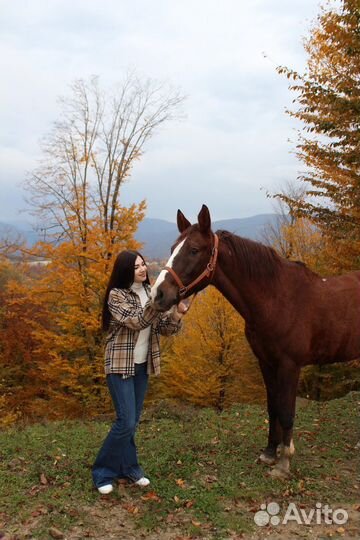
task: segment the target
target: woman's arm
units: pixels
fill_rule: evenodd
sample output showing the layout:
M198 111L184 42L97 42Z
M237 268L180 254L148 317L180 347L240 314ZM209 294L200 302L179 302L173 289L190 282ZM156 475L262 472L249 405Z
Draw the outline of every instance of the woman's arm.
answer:
M121 289L112 289L109 295L108 304L109 310L112 316L119 324L127 327L133 330L141 330L151 325L160 314L152 308L150 301L145 304L144 308L134 305L128 301L128 293Z

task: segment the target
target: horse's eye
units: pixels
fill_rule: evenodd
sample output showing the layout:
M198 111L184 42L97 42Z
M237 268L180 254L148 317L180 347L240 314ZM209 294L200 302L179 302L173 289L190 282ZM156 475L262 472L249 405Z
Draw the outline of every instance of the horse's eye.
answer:
M194 247L190 249L190 251L192 255L196 255L199 251L199 249Z

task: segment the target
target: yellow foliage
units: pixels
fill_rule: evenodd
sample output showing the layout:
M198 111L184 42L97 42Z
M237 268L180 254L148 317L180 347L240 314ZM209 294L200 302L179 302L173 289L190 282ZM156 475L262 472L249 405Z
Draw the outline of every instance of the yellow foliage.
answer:
M7 427L11 425L17 421L20 417L20 413L17 411L11 411L9 406L6 402L6 398L4 396L0 396L0 428L2 429Z
M109 400L104 382L103 353L103 338L100 327L103 297L115 256L123 249L136 249L140 247L133 238L138 222L142 219L145 203L127 208L119 208L116 229L105 231L97 221L88 220L86 239L74 228L71 240L55 245L48 243L38 243L30 252L45 259L50 263L35 269L25 263L22 267L22 280L8 280L4 291L5 319L6 323L0 332L0 361L5 372L6 390L10 396L9 406L19 406L22 414L35 417L45 416L49 418L74 417L85 414L89 416L109 410ZM27 379L19 386L19 382L25 375Z
M303 123L298 133L297 155L305 165L305 169L299 178L304 184L304 195L299 202L291 196L280 197L292 204L297 214L309 218L318 228L326 241L326 252L324 257L329 263L331 273L360 269L360 194L359 171L360 162L359 143L359 117L360 65L359 0L343 0L339 2L328 2L323 6L304 43L304 47L307 54L307 66L302 74L281 66L278 71L294 81L290 87L296 94L296 109L288 113Z
M167 398L179 398L200 406L213 406L220 410L236 402L260 402L266 399L261 375L256 358L252 354L244 334L244 321L240 316L217 290L211 287L197 296L190 310L184 319L183 328L180 334L173 339L171 345L163 354L163 365L160 380L155 382L152 391L152 396Z

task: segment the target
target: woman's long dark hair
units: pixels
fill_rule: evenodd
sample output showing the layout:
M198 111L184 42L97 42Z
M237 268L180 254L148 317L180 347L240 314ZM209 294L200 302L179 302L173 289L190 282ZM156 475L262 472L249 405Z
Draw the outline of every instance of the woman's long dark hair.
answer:
M121 252L120 252L116 258L106 291L103 304L102 317L102 330L106 332L109 328L111 316L108 306L108 299L110 291L114 288L125 289L130 288L134 281L135 263L138 256L145 262L144 258L139 252L132 250L126 250ZM148 273L145 282L150 285Z

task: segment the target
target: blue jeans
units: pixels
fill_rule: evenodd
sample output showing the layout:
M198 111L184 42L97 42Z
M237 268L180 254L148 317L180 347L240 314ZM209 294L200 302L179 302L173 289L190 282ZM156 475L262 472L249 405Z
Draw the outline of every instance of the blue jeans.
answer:
M92 469L93 480L96 488L111 483L118 478L127 478L136 481L145 475L138 463L136 447L134 437L141 413L146 392L148 379L147 370L147 362L140 364L135 364L135 375L124 379L120 374L111 374L106 377L107 383L116 412L116 419L98 454Z

